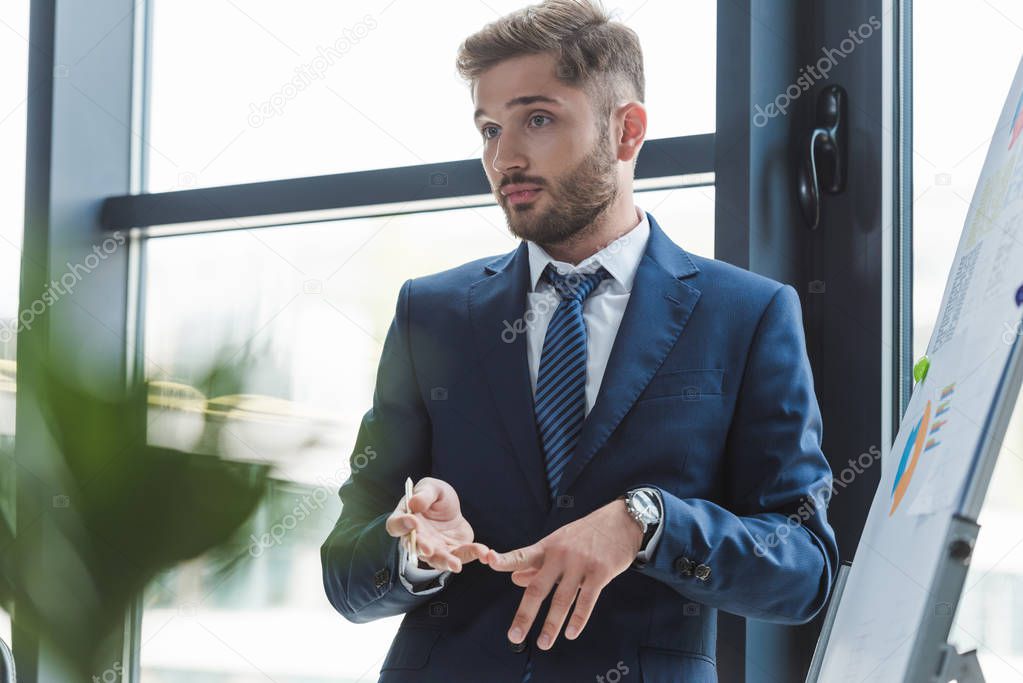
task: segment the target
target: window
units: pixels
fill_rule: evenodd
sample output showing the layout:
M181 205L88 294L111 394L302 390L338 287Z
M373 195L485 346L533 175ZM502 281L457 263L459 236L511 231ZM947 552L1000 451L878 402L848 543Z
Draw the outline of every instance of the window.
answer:
M262 354L241 396L208 396L229 409L213 436L227 457L273 462L278 481L270 498L235 543L233 554L242 558L225 577L212 574L202 559L175 569L149 589L142 627L141 670L145 683L179 683L205 675L209 681L259 681L352 680L374 679L400 617L355 626L334 612L322 594L318 549L339 515L338 488L348 476L348 459L362 415L371 404L376 367L401 283L406 279L452 267L481 256L507 252L515 247L497 205L490 207L196 235L150 238L148 247L145 335L147 377L158 382L160 405L151 407L150 441L184 449L202 449L201 415L188 407L188 397L203 398L191 385L221 349L257 348ZM713 256L713 187L637 191L637 205L652 213L672 239L697 254Z
M515 0L468 1L439 17L439 5L382 0L312 1L296 7L267 0L203 2L196 0L155 1L152 44L151 131L148 147L149 191L155 192L476 158L480 152L480 138L471 125L470 93L453 68L457 47L464 38L499 16L530 3ZM650 139L713 132L715 116L715 3L621 0L604 3L640 35L645 54Z
M16 0L4 4L0 10L0 60L5 66L0 81L0 150L5 151L0 156L0 450L8 452L13 448L15 428L16 353L22 237L24 221L26 107L27 93L29 0ZM7 523L13 523L13 509L7 510L5 505L14 503L14 463L5 458L0 464L0 500L5 501L0 513ZM11 644L10 620L6 612L0 611L0 636L6 643Z
M948 2L914 3L913 234L913 313L914 359L924 353L934 325L946 280L993 131L1023 51L1023 7L1005 0L985 0L964 13L962 6ZM1023 524L1023 501L1018 494L1023 483L1023 415L1017 403L979 521L982 527L961 599L952 638L960 650L977 648L987 680L1023 681L1023 551L1019 530ZM949 39L954 36L957 48L949 50Z
M380 352L403 281L516 247L499 206L471 189L411 214L358 206L358 217L256 219L208 224L145 222L139 319L146 377L151 381L150 442L198 452L216 447L229 457L271 462L275 467L271 496L223 554L238 558L223 575L213 571L213 557L200 558L162 575L145 595L140 637L141 678L145 683L374 680L400 617L355 626L336 613L323 595L318 549L339 515L338 489L348 476L348 460L362 416L369 409ZM203 188L279 179L295 188L312 176L480 158L468 92L453 69L459 41L487 22L526 3L503 0L459 4L459 15L436 19L437 5L382 2L311 3L300 13L271 2L154 2L146 190L154 193ZM714 133L716 89L716 4L627 1L604 3L638 32L645 51L650 141ZM654 152L649 174L636 182L636 203L655 217L672 239L695 254L714 256L713 161L693 174L676 166L693 161L666 147ZM200 375L223 351L257 358L242 388L200 388ZM216 429L204 430L202 409L208 405Z
M16 357L16 339L22 235L24 223L24 190L28 41L28 0L6 3L0 13L0 33L4 33L4 40L0 42L0 58L6 66L3 73L3 88L0 92L0 146L5 152L0 158L0 439L12 438L14 434L14 364Z

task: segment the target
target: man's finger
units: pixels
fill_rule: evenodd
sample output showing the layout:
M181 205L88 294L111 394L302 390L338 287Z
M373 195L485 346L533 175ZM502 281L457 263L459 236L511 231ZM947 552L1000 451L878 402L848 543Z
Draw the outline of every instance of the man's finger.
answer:
M548 650L552 647L574 601L582 578L579 574L569 576L563 576L552 598L544 624L537 642L538 646L544 650Z
M464 544L456 547L451 551L453 555L459 558L463 564L478 560L482 558L490 551L486 545L476 542Z
M458 558L443 550L440 550L425 557L421 556L421 559L435 569L443 571L448 571L459 572L461 569L461 563Z
M509 640L517 644L524 640L534 621L541 605L555 583L555 576L553 572L548 570L540 573L535 579L525 590L519 607L513 619L508 635Z
M441 537L434 535L424 534L421 541L417 541L420 558L436 569L456 571L461 571L462 561L451 552Z
M542 564L543 556L543 549L538 545L534 545L521 548L504 553L498 553L492 550L487 555L486 564L498 571L515 571L532 567L538 567Z
M417 536L417 554L424 559L427 559L431 557L439 550L439 546L434 543L435 539L428 534L422 534Z
M415 485L412 496L408 502L410 512L417 513L423 513L442 497L442 489L430 479L424 479Z
M392 514L386 521L385 527L389 535L393 537L399 537L405 535L412 529L417 528L417 521L412 514Z
M580 634L585 627L603 587L595 585L587 585L585 580L576 600L571 619L565 630L566 639L573 640Z
M535 568L526 568L528 569L519 570L512 573L511 578L512 582L516 585L524 588L528 586L536 575L539 570Z

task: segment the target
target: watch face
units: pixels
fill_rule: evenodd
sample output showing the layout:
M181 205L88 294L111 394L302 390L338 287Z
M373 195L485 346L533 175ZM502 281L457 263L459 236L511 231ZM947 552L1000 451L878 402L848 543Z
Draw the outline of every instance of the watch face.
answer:
M659 508L653 494L647 491L636 491L636 493L631 497L632 505L642 520L648 524L656 523L659 519Z

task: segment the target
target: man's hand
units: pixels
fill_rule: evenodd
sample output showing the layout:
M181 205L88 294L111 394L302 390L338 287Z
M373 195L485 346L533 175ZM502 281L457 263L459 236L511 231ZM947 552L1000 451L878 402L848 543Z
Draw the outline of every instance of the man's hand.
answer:
M512 571L511 580L526 589L507 637L516 644L523 640L533 624L542 603L553 587L557 585L542 631L537 643L543 651L551 648L574 601L575 607L565 633L566 638L575 639L585 626L601 591L610 581L630 567L642 545L643 530L626 509L624 500L615 500L584 517L560 528L535 544L500 554L490 549L480 560L498 571Z
M418 554L420 558L436 569L460 572L463 564L478 559L488 552L488 546L473 542L474 534L471 527L461 514L459 502L456 492L448 483L436 478L424 477L414 487L412 496L408 502L410 513L404 513L404 495L386 522L386 531L393 537L401 537L415 528Z

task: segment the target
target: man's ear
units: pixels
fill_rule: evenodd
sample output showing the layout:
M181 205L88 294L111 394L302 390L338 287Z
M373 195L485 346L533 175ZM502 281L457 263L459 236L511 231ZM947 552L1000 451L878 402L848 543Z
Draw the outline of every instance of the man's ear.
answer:
M637 101L629 101L616 108L615 115L616 129L620 129L621 133L617 142L617 158L621 161L633 161L638 155L646 134L647 118L645 106Z

